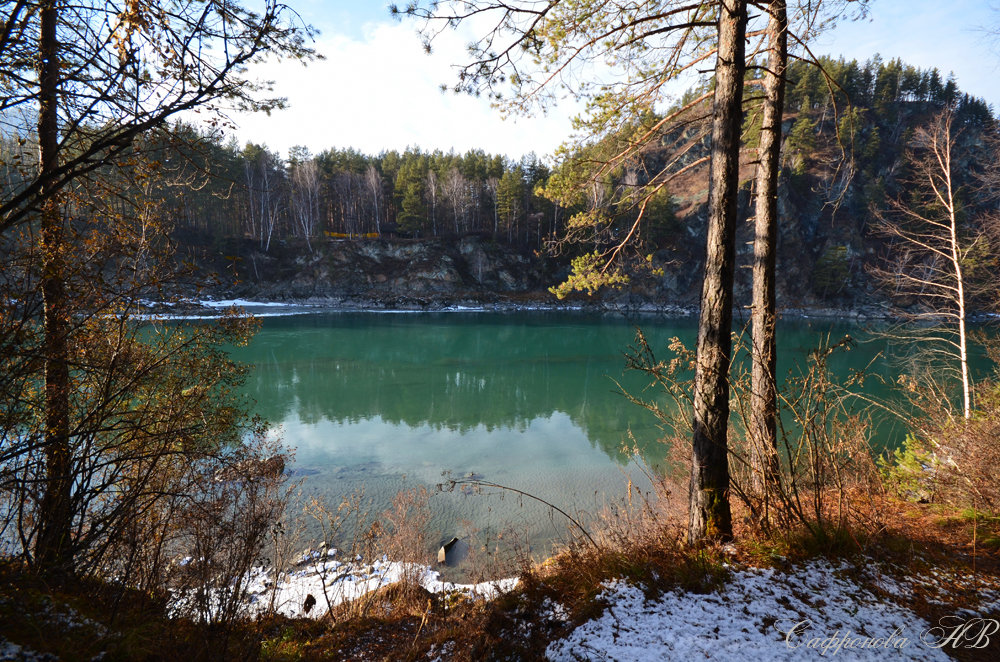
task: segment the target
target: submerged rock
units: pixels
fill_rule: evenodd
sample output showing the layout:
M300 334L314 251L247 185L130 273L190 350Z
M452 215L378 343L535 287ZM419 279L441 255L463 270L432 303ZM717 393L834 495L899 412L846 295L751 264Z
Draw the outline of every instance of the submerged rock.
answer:
M320 473L320 469L310 468L289 468L285 473L290 477L302 477L315 475Z
M452 539L446 542L442 542L442 544L438 551L437 562L444 565L451 566L456 565L465 559L468 555L469 549L469 544L454 536Z
M279 454L263 459L257 459L253 458L240 461L222 468L216 472L214 477L217 482L231 482L252 481L263 478L275 478L281 475L285 470L285 458Z

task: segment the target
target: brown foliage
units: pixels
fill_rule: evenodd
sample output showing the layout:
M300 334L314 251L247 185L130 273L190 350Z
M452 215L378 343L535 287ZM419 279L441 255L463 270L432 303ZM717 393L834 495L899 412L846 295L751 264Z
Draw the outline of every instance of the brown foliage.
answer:
M888 472L889 478L905 496L961 508L971 508L994 514L1000 513L1000 447L997 442L1000 437L1000 383L991 380L980 382L977 388L976 406L968 420L953 414L949 407L936 397L936 391L919 387L914 381L909 383L919 407L919 416L913 420L913 432L904 449L896 453L896 463Z
M38 246L29 228L0 236L5 265L0 282L0 363L0 554L20 559L38 573L51 570L37 552L45 495L52 483L72 484L67 500L68 532L58 542L65 572L78 578L112 580L122 599L131 588L163 598L168 589L199 586L205 598L190 614L228 628L242 604L243 584L283 506L283 448L268 437L266 425L248 414L249 404L240 390L245 370L230 361L224 346L246 342L254 329L254 320L232 312L215 323L193 325L147 318L141 312L144 298L167 299L183 276L174 266L168 228L145 184L154 165L136 158L127 164L135 178L77 186L63 197L68 218L61 278L73 313L67 318L65 355L58 358L68 367L68 433L65 440L67 467L55 474L47 455L44 333L41 321ZM169 560L179 554L205 560L180 572Z
M755 436L744 434L750 425L751 381L747 369L735 367L731 372L733 427L738 432L729 436L730 493L743 505L750 525L778 537L801 527L821 545L833 545L845 538L853 527L877 530L882 524L861 516L861 503L880 499L882 488L869 440L869 423L864 411L859 412L853 390L864 380L864 374L855 374L841 383L833 379L826 363L833 352L850 350L850 337L835 344L825 343L813 351L807 364L788 376L778 394L778 448L754 448ZM690 433L686 422L691 400L690 391L691 353L675 339L669 349L674 357L667 361L658 359L640 331L627 356L628 367L646 373L671 404L664 406L654 398L628 397L657 416L666 430L674 467L682 468ZM775 457L779 469L773 481L760 481L753 457ZM738 358L744 348L738 335L735 354Z

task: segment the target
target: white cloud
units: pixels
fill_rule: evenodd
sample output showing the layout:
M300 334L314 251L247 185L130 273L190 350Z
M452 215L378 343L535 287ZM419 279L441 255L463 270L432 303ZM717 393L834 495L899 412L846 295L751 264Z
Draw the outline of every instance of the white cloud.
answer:
M464 61L469 32L445 33L435 42L434 54L426 55L411 23L381 23L368 24L360 41L340 34L322 37L315 46L328 59L305 66L295 63L269 63L254 70L255 75L275 82L275 94L287 97L291 108L266 116L262 114L238 116L238 139L263 143L285 154L291 145L303 144L315 152L331 147L353 147L368 154L415 145L427 150L435 149L463 151L475 148L516 157L534 151L542 155L550 152L570 135L570 113L557 109L542 117L512 118L504 121L486 99L440 92L441 84L454 84L457 72L452 65Z
M303 143L314 152L333 147L352 147L369 154L412 146L461 152L476 148L517 158L531 151L545 155L571 136L570 116L579 112L579 105L567 101L544 116L503 120L487 100L441 92L439 86L456 82L454 65L467 61L466 45L476 31L487 27L464 22L457 31L447 31L438 37L433 55L425 55L412 21L377 20L358 30L358 21L334 20L346 10L337 2L322 4L325 30L315 47L328 58L304 67L295 62L273 63L256 68L255 75L275 81L275 93L288 98L291 108L266 116L261 114L237 116L239 140L264 143L286 155L289 146ZM898 56L914 66L936 66L945 74L954 69L961 89L999 104L995 82L999 57L990 50L978 26L988 25L997 18L981 0L956 0L943 6L938 0L880 1L872 4L871 21L845 21L814 43L815 52L865 59L880 51L885 59ZM358 7L352 5L346 16L355 16Z

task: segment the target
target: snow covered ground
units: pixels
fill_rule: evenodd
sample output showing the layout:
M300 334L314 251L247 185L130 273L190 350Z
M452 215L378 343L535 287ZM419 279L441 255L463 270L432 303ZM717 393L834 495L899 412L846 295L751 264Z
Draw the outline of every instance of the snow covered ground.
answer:
M943 570L929 570L925 577L903 577L885 573L873 564L863 569L847 563L819 560L783 569L735 568L722 589L702 595L674 590L649 599L642 589L623 581L608 582L599 599L605 606L604 613L547 646L546 655L553 662L588 660L652 661L731 660L779 662L832 658L851 661L881 660L944 661L951 659L943 649L956 646L996 651L1000 660L1000 624L991 617L1000 611L1000 586L971 585L974 579ZM293 570L277 575L263 567L255 570L249 582L250 616L272 609L288 617L321 618L332 607L408 577L431 592L456 591L489 599L517 587L517 578L467 585L443 582L430 567L387 561L338 560L336 550L307 551ZM957 591L972 592L979 598L975 611L960 610L936 623L929 622L902 605L915 595L946 608ZM552 623L569 621L564 605L548 600L540 618ZM184 608L183 598L174 606ZM531 636L531 624L524 635Z
M136 314L137 319L154 320L199 320L216 319L226 310L233 307L240 308L258 317L271 317L295 315L317 312L317 308L311 304L297 303L256 301L245 299L183 299L173 302L164 302L148 300L138 300L139 304L148 308L165 308L170 309L179 306L193 308L196 312L169 312L165 311ZM197 312L198 309L208 309L203 312Z
M252 571L247 588L249 599L249 617L272 610L282 615L293 618L320 618L336 605L359 598L370 592L406 579L416 582L431 593L460 592L471 596L489 599L515 588L519 579L511 578L475 584L459 584L441 581L439 573L426 566L390 561L385 557L372 563L365 563L359 558L347 562L336 559L337 549L307 551L293 569L276 575L272 568L256 567ZM171 610L175 613L184 613L190 606L187 596L178 595Z
M7 641L0 635L0 662L55 662L58 658L49 654L38 653L22 646Z
M291 304L283 302L274 302L256 301L245 299L227 299L221 300L201 299L194 302L198 304L210 308L224 309L232 307L253 308L267 307L274 308L297 306L302 307L297 304Z
M961 646L984 645L985 650L996 650L1000 660L1000 633L995 619L977 619L975 613L959 613L940 623L929 623L911 611L871 592L855 580L852 566L817 560L789 571L751 568L732 572L732 578L720 592L705 594L670 592L650 601L640 589L621 581L606 584L601 599L608 605L603 615L578 627L567 638L550 643L546 655L555 662L580 660L665 661L720 660L785 661L833 658L840 660L950 660L942 648L949 646L948 637L958 632ZM917 586L940 585L934 578L903 581L870 577L885 592L905 598ZM994 612L1000 605L1000 593L981 592L980 613ZM560 605L554 605L553 614L560 614Z
M198 320L213 319L220 316L224 310L234 307L243 309L257 317L272 317L334 311L379 314L417 314L429 312L452 313L519 311L581 311L584 307L571 305L494 304L474 305L453 304L439 307L385 308L376 305L368 306L351 305L344 307L335 303L258 301L238 298L234 299L185 299L175 302L161 302L149 300L139 300L140 304L148 308L172 308L179 305L195 308L194 312L175 312L161 311L154 314L140 314L139 318L177 320ZM198 311L199 307L207 310L203 312Z
M329 550L325 559L321 552L312 552L310 562L303 567L281 575L275 585L271 571L260 569L252 576L249 588L252 610L265 611L270 607L272 599L276 612L289 617L321 617L327 613L328 608L360 597L369 592L408 578L415 581L432 593L456 591L489 599L514 588L518 580L514 578L476 584L458 584L440 581L439 573L426 566L389 561L385 558L370 564L361 563L360 559L347 563L332 559L335 550ZM304 607L308 595L314 596L315 604L307 613Z

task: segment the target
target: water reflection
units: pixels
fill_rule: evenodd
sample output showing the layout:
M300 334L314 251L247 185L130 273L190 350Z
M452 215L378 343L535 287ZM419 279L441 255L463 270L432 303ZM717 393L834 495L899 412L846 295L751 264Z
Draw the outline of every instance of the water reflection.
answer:
M623 373L623 352L634 339L634 323L620 318L561 314L428 314L402 315L339 313L267 319L251 346L234 351L237 359L256 365L247 386L263 418L282 426L285 441L296 450L295 470L306 476L306 490L332 501L363 487L375 510L385 509L398 491L416 485L433 486L449 476L477 475L533 494L575 513L595 513L610 501L622 499L629 481L648 489L644 474L629 466L624 447L630 430L647 461L654 465L666 455L654 417L621 396L613 379L637 394L644 385L641 374ZM513 524L528 543L543 551L566 527L542 505L500 493L493 498L459 491L434 495L432 524L445 539L469 529L490 531ZM807 355L828 331L836 338L846 330L800 322L781 326L782 374ZM640 319L652 347L663 352L673 336L693 346L695 331L693 320ZM831 368L841 373L865 367L885 344L871 343L832 358Z
M237 357L257 365L249 386L263 416L274 423L296 418L299 434L305 426L361 424L355 432L372 441L372 430L394 425L393 436L410 429L408 441L419 445L427 429L448 431L467 438L508 429L530 437L529 430L556 415L568 418L590 444L604 451L612 460L623 461L621 448L630 427L647 450L652 450L658 432L651 416L626 402L612 378L637 391L643 383L637 374L623 374L622 352L632 338L632 329L620 320L578 319L541 320L521 316L435 316L320 315L268 322L251 347ZM694 337L690 322L670 327L672 334Z

